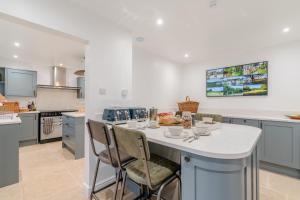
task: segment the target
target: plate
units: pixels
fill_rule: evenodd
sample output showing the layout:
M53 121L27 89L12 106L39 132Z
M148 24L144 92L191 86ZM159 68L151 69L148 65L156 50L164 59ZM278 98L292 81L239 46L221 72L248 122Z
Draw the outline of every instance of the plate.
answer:
M291 119L300 120L300 115L287 115L287 117L289 117Z
M215 122L212 124L208 124L201 121L202 122L198 122L196 125L196 127L207 127L210 131L214 131L220 128L221 128L221 123L219 122Z
M166 130L165 132L164 130L164 136L168 138L177 139L182 139L188 136L189 135L188 132L182 132L182 134L178 136L174 136L170 134L170 132Z

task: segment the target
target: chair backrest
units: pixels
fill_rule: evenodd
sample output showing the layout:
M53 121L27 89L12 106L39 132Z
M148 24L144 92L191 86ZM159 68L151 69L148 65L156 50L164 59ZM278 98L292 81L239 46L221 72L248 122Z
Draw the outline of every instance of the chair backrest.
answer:
M98 157L98 154L95 149L95 147L94 140L102 144L104 144L109 150L108 146L109 147L111 143L110 135L109 137L109 131L106 124L98 121L94 121L89 119L87 123L88 131L90 136L91 144L94 152Z
M202 120L203 117L208 117L213 118L213 121L219 122L223 122L223 116L215 114L208 114L200 113L196 113L195 116L195 120Z
M128 129L118 126L113 126L113 135L115 143L116 148L120 151L126 153L132 157L139 159L146 160L146 161L150 160L150 153L148 143L144 133L140 131Z

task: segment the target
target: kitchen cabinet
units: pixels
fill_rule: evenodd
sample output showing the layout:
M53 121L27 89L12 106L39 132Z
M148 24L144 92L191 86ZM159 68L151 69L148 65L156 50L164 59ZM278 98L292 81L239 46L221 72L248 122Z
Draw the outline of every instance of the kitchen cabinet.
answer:
M234 160L228 159L214 159L193 154L184 152L181 153L181 169L182 191L182 199L191 200L245 200L249 199L254 200L259 200L259 189L258 185L259 177L259 164L257 158L257 150L255 148L251 155L246 158Z
M35 71L23 70L6 68L5 73L5 96L13 96L30 97L34 97L36 96L37 78L37 72Z
M1 93L4 97L5 93L5 68L0 67L0 95Z
M84 157L84 125L85 125L84 121L84 117L73 117L66 114L63 114L63 131L62 142L62 146L67 148L75 155L75 159L79 159Z
M260 128L260 122L259 120L247 119L231 118L231 123L234 124L244 125L256 127Z
M20 124L18 123L14 124L10 124L0 125L0 188L3 187L14 184L19 182L19 144ZM4 197L0 199L7 199Z
M276 122L266 121L262 121L263 137L263 148L261 153L262 155L262 160L267 162L297 169L300 169L300 125L294 123Z
M21 130L19 138L20 142L20 143L24 143L32 141L32 142L37 143L38 137L38 114L36 113L20 113L19 116L22 122L21 125Z
M77 98L79 98L84 99L85 97L85 77L77 77L77 87L79 88L78 91Z

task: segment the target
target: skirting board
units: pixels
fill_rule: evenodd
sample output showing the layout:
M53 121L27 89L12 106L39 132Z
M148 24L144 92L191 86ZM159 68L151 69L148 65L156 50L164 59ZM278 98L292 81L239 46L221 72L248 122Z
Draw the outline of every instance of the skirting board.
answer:
M102 188L104 188L109 185L115 182L116 178L115 176L111 176L111 177L101 181L102 182L97 182L96 185L95 189L98 190ZM92 189L86 182L84 182L85 192L86 197L89 197L90 194Z
M300 179L300 170L294 169L287 167L277 165L262 161L260 161L260 168L265 170L281 174L289 176L295 178Z

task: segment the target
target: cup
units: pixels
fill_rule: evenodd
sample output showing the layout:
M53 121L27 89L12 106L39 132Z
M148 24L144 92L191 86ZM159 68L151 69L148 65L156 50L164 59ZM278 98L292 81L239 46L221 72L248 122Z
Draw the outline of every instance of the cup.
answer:
M171 135L174 136L180 136L183 131L183 127L168 127L168 129Z
M158 122L154 120L150 120L149 123L149 127L152 128L157 128L158 126Z

